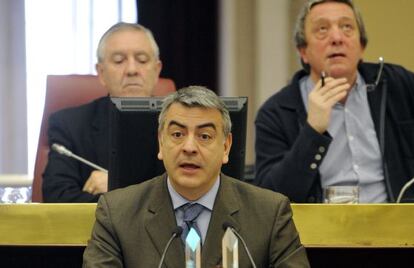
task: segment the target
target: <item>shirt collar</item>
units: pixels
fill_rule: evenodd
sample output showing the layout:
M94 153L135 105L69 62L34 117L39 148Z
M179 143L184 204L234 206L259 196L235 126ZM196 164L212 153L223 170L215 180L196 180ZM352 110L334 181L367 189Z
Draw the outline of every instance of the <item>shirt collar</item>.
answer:
M202 205L206 208L210 210L214 209L213 208L215 199L219 189L220 183L220 176L219 176L209 191L204 195L197 200L193 201L190 201L185 198L178 193L176 191L172 185L168 176L167 181L167 185L168 189L172 202L174 210L175 210L180 207L187 203L197 203Z

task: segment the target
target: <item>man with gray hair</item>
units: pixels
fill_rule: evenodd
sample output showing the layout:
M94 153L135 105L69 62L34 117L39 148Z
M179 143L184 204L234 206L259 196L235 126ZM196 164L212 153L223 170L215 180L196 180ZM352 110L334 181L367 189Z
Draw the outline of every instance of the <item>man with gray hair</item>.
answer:
M56 143L64 146L74 153L81 156L102 167L107 168L109 151L108 145L109 137L109 111L110 97L150 97L157 83L162 66L159 56L159 49L152 34L147 28L137 24L120 22L109 28L102 37L98 45L96 68L99 80L108 92L109 96L103 97L85 105L60 111L50 116L48 135L50 144ZM51 151L49 155L48 163L43 178L43 198L45 202L96 202L100 194L108 191L108 174L102 171L95 170L75 160Z
M191 86L180 90L165 98L159 118L159 130L158 134L159 148L158 158L163 160L166 170L165 174L142 183L106 193L99 200L96 213L96 219L91 238L85 251L83 267L159 267L163 251L178 226L182 227L181 238L185 240L189 227L193 227L199 235L202 242L201 259L202 267L221 267L221 241L225 231L223 225L233 226L243 237L257 267L309 267L306 253L292 219L292 213L288 199L283 195L259 188L229 177L221 173L222 164L227 163L232 142L231 123L228 111L218 96L206 88L198 86ZM165 256L165 267L185 267L184 243L180 238L173 238L171 245ZM240 248L239 253L239 267L251 267L248 254ZM198 211L195 217L188 221L186 216L191 207Z
M305 4L298 18L295 33L295 42L304 69L295 74L290 84L269 98L259 110L256 120L256 184L286 194L293 202L322 202L324 187L339 185L358 185L360 190L360 202L395 202L398 194L406 182L414 176L414 74L400 66L384 63L382 58L375 64L363 62L363 54L368 42L362 17L351 0L312 0ZM406 197L413 199L414 193L411 188Z

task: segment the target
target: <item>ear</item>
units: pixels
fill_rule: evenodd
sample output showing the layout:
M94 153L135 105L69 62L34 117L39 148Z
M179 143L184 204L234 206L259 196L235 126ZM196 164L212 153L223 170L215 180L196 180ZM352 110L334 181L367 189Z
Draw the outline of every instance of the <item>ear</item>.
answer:
M360 60L363 61L363 57L365 50L366 47L361 46L361 56Z
M232 135L230 132L226 139L224 143L224 150L222 162L223 164L227 164L229 160L229 155L232 143Z
M309 64L307 57L306 47L301 47L303 48L298 48L298 52L302 60L305 64Z
M104 70L103 69L102 63L97 63L95 66L95 68L97 72L98 78L100 83L106 88L106 85L103 74Z
M162 62L159 60L158 61L156 64L158 66L156 67L158 72L158 78L160 74L163 66Z
M163 144L162 141L162 137L161 132L158 132L158 137L159 151L157 155L157 157L159 160L163 160L162 149Z

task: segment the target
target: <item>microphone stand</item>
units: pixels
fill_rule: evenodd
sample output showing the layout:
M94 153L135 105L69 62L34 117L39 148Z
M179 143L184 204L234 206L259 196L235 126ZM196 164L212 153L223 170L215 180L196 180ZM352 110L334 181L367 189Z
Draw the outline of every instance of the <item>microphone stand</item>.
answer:
M405 184L404 185L401 190L398 196L396 203L400 203L403 196L405 192L414 182L414 177Z
M235 229L232 224L228 222L224 222L223 227L223 229L230 228L233 232L239 239L241 241L244 248L248 256L250 262L253 268L256 268L256 265L250 252L248 248L246 243L242 237Z
M158 268L162 268L163 263L168 249L170 246L170 245L175 238L180 236L182 234L183 230L183 228L179 226L177 226L173 232L165 247L163 252L159 263Z
M61 154L66 156L71 157L81 162L94 168L103 172L108 173L108 170L104 169L104 168L97 165L75 154L62 145L55 143L53 143L51 147L53 150Z

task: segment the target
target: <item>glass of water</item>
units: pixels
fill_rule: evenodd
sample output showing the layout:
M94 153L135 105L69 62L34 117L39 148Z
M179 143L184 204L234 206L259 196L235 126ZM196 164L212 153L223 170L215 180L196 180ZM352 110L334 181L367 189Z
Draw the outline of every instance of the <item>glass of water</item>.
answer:
M345 186L329 186L324 189L324 203L341 204L355 204L359 203L359 187L356 185L347 185Z

